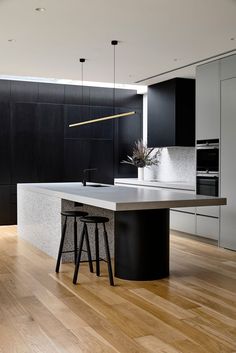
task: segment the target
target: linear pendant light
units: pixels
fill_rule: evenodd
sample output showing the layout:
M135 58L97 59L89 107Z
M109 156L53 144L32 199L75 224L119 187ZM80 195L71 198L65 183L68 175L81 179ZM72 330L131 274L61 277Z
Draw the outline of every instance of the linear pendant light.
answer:
M137 112L133 111L117 114L115 114L115 78L116 80L115 73L115 62L116 64L115 58L116 60L115 51L115 47L118 43L118 41L116 40L112 40L111 43L113 45L114 49L114 78L113 97L113 115L108 116L94 119L89 120L77 123L70 124L69 127L75 127L92 123L95 123L108 120L124 117L132 116L136 114L136 113ZM85 59L80 59L80 61L82 64L82 86L83 84L83 61L84 63Z

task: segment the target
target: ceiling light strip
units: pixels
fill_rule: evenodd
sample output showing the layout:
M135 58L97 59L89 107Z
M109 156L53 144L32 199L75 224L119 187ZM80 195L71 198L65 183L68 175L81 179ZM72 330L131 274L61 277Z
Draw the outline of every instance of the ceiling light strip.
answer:
M113 115L105 117L95 119L81 122L72 124L69 125L70 129L72 127L84 125L92 123L95 123L108 120L124 117L129 116L136 114L136 112L134 111L130 111L132 112L129 112Z

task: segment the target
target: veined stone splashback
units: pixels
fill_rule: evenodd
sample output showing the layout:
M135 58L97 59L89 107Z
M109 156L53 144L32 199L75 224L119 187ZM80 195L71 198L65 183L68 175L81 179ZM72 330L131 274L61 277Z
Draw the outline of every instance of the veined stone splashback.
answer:
M157 179L161 181L186 181L195 184L196 173L195 171L196 167L195 156L195 148L191 147L173 147L169 148L163 148L161 154L160 160L160 164L157 166L145 167L145 180L153 179Z

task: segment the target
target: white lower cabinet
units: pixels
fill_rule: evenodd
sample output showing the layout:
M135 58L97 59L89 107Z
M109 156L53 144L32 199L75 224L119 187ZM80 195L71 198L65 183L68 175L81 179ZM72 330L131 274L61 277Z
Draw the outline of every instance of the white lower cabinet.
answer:
M196 235L211 239L219 241L219 219L210 217L197 215L196 218Z
M197 207L196 210L196 214L199 215L215 217L219 218L220 212L220 207L218 206L209 206L205 207Z
M194 234L195 234L195 214L186 213L172 210L170 212L170 227L171 229L187 233Z

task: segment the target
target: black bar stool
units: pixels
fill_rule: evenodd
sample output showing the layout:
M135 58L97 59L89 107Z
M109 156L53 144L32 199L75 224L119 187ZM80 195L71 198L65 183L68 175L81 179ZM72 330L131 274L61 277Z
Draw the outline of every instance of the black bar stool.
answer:
M88 215L88 213L83 211L63 211L62 210L61 215L65 217L65 221L63 227L60 243L56 267L55 271L58 273L60 268L61 258L63 253L69 253L74 252L74 261L76 265L77 253L77 224L77 218L83 217ZM64 242L66 233L67 223L68 218L74 218L74 250L67 251L63 251ZM87 246L88 260L90 268L90 271L93 272L93 268L89 240L88 236L85 235L86 243Z
M97 216L88 216L80 218L80 221L84 223L79 245L78 250L78 255L75 268L73 280L73 283L76 284L78 276L79 268L81 260L81 256L83 245L84 239L88 238L87 222L89 224L95 224L95 243L96 265L96 275L100 277L100 261L104 261L107 262L109 276L110 286L114 286L113 276L112 269L110 253L107 234L105 223L109 222L109 218ZM99 239L98 224L102 224L103 226L103 233L104 241L106 256L106 260L103 259L99 257Z

